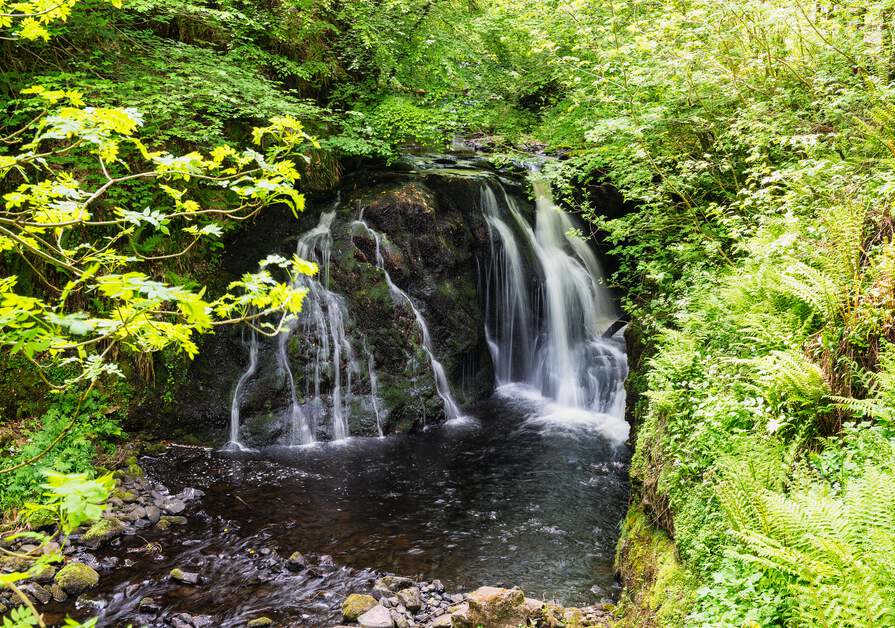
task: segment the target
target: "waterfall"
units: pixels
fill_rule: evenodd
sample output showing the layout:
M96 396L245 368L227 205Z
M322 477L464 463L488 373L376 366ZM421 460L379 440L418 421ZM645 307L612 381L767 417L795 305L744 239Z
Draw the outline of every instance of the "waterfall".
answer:
M331 230L336 211L322 212L318 225L301 236L298 241L297 254L300 258L316 262L320 269L318 277L304 277L300 279L309 290L299 322L303 330L303 342L315 348L315 358L308 364L305 380L308 384L305 395L309 400L311 418L304 412L302 418L308 422L308 431L313 434L312 422L319 425L329 414L333 439L340 440L349 437L347 399L351 394L352 374L359 371L351 344L345 329L345 322L348 317L347 306L343 297L329 289L330 263L333 240ZM325 375L331 377L331 390L328 404L321 394L321 378ZM309 387L313 381L313 392ZM343 380L345 384L343 395Z
M448 421L458 421L464 418L461 413L458 405L453 397L443 366L435 357L433 345L426 321L408 294L397 286L393 281L385 265L381 243L381 235L372 229L362 220L358 220L351 224L361 229L373 238L375 245L376 266L382 271L392 297L395 301L404 303L411 309L420 333L422 346L430 363L436 386L437 393L442 401L446 416Z
M381 412L379 407L378 392L378 379L375 368L375 362L372 353L365 347L365 351L367 355L368 373L368 377L371 391L370 393L372 406L376 420L376 425L379 437L382 438L384 435L381 418Z
M246 369L239 378L235 387L231 403L229 441L224 448L230 449L243 450L246 448L240 443L239 437L240 419L240 405L245 386L247 382L256 372L258 364L259 345L256 332L252 329L249 339L249 362Z
M601 336L618 317L610 295L603 283L602 269L587 244L576 235L575 222L553 202L547 182L535 178L533 182L536 204L535 228L531 227L525 219L517 202L498 182L487 182L481 190L481 206L491 235L491 264L485 281L486 337L494 365L496 384L505 390L522 385L528 394L535 393L551 404L549 418L570 417L574 420L583 420L589 416L616 440L626 440L629 428L624 421L624 380L627 374L626 355L618 340Z

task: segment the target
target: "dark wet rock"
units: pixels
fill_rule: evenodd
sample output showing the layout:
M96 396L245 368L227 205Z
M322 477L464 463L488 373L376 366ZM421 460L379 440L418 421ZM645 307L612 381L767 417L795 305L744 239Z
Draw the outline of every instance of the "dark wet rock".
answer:
M153 614L159 612L161 608L159 604L154 598L150 597L143 597L140 601L138 607L140 612Z
M376 605L366 612L359 616L357 620L359 625L363 628L394 628L394 622L388 609L380 605Z
M345 600L342 605L342 614L344 619L348 621L356 621L360 616L368 611L372 608L377 605L376 599L370 595L360 594L351 594Z
M98 572L86 564L79 562L71 562L60 569L55 575L54 580L68 595L76 595L86 590L96 586L99 580L99 576Z
M422 606L422 602L419 588L415 587L410 587L398 591L397 596L398 599L403 606L412 611L418 611Z
M49 589L35 582L30 582L20 586L21 591L34 601L40 604L48 604L52 598L52 594Z
M173 568L170 573L170 577L174 580L187 584L198 584L200 577L198 573L185 571L179 568Z
M153 504L145 506L146 517L150 523L154 524L158 522L161 516L161 512L159 508Z
M184 525L187 523L187 519L182 516L176 516L162 515L156 524L155 528L162 530L166 530L173 525Z
M112 517L101 519L93 524L81 537L81 541L85 544L95 546L121 535L125 529L124 524L117 518Z
M50 586L50 590L53 600L59 603L63 602L68 598L65 592L59 584L54 584Z
M296 551L291 554L287 560L287 567L293 571L300 571L304 569L308 566L308 561L301 552Z
M30 576L31 580L38 583L45 584L52 582L57 570L53 565L45 564Z

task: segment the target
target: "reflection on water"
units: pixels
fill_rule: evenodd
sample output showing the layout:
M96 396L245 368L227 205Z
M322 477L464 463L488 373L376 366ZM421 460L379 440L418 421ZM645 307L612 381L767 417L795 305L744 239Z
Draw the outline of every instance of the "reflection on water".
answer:
M351 439L339 443L267 450L260 453L219 453L201 449L173 448L162 457L144 459L145 468L175 490L188 485L206 490L199 515L156 555L116 550L117 555L127 554L131 564L103 578L93 611L101 610L109 622L135 619L140 598L156 595L166 609L214 616L216 625L234 625L263 613L294 625L314 625L337 620L339 604L347 593L365 590L373 582L371 569L427 578L440 578L450 591L467 590L483 584L520 586L530 595L555 598L564 603L590 603L613 594L615 586L611 560L627 498L627 447L615 440L622 430L605 415L574 412L565 422L562 408L531 395L504 390L504 394L473 409L475 419L409 436ZM335 565L296 574L286 571L283 559L296 550L313 555L331 554ZM197 589L174 586L164 578L174 565L201 572L206 583ZM123 544L138 549L151 539L130 537Z

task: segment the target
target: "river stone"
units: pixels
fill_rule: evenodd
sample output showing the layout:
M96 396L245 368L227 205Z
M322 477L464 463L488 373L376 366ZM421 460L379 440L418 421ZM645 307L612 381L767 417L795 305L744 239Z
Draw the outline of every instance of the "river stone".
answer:
M273 620L266 616L262 616L251 620L246 624L250 628L255 628L263 626L269 626L273 625Z
M434 628L451 628L452 624L452 618L451 614L443 614L438 617L432 622L431 627Z
M540 600L535 599L526 597L524 600L524 606L527 617L531 617L539 614L544 606L544 602Z
M20 587L21 591L28 595L31 599L40 603L41 604L48 604L52 598L51 591L42 585L35 582L27 583Z
M396 628L409 628L409 622L406 617L396 610L393 609L389 611Z
M514 627L525 621L526 611L524 601L524 593L518 589L512 589L484 586L467 595L469 610L469 620L474 625L480 624L491 627Z
M52 582L57 570L56 568L49 564L45 564L30 576L33 581L38 583L45 584Z
M301 552L296 551L291 554L287 560L287 565L290 570L295 571L299 571L307 567L308 563L306 559Z
M414 581L410 578L398 576L384 576L384 577L377 579L374 584L374 588L383 588L395 592L414 586Z
M145 506L146 517L150 523L157 523L160 518L161 512L159 508L153 504L148 504L150 505Z
M376 599L369 595L359 594L350 594L344 601L342 605L342 615L348 621L356 621L358 617L377 605Z
M173 568L170 573L171 578L180 582L188 584L197 584L199 581L199 574L194 572L186 572L179 568Z
M171 498L164 501L162 509L171 514L176 515L182 512L186 508L185 504L182 500L175 498Z
M123 523L115 517L101 519L93 524L83 535L80 539L86 544L91 545L100 543L120 535L124 532L125 527Z
M420 591L417 587L411 587L398 591L397 596L400 603L408 609L412 611L418 611L422 606Z
M54 580L67 594L76 595L87 589L95 587L99 580L99 573L84 563L76 562L71 562L60 569L55 576Z
M361 615L357 618L358 624L363 628L394 628L395 625L391 617L389 610L378 604L369 610Z

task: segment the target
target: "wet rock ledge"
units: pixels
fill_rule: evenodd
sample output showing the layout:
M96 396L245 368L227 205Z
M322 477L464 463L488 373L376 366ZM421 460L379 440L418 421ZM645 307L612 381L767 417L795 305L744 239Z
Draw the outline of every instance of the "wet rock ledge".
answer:
M547 627L553 628L564 627L609 626L611 615L604 607L569 608L527 597L521 589L484 586L470 593L448 594L439 579L429 582L415 582L408 577L386 576L376 580L372 594L351 594L344 601L342 607L344 626L359 626L363 628L407 628L417 626L440 628L514 628L520 626Z

